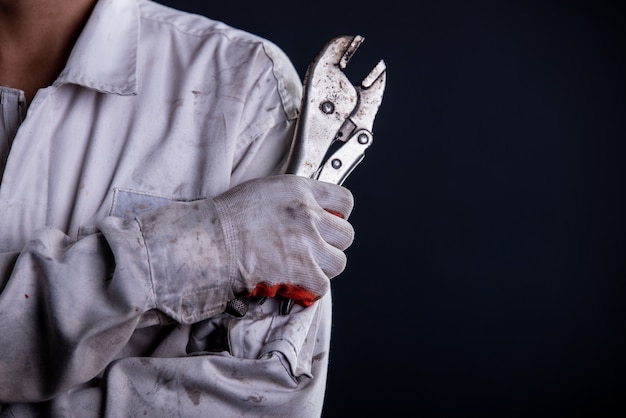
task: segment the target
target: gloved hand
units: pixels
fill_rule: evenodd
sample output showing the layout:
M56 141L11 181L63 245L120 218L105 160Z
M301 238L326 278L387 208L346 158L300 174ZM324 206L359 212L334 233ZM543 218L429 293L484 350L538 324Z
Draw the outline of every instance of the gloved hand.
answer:
M286 174L266 178L251 180L237 186L213 199L225 235L230 264L230 274L234 293L238 296L283 296L307 307L327 292L330 284L329 280L342 272L346 265L346 256L343 252L353 243L354 231L347 219L353 207L353 197L350 191L344 187L299 176Z

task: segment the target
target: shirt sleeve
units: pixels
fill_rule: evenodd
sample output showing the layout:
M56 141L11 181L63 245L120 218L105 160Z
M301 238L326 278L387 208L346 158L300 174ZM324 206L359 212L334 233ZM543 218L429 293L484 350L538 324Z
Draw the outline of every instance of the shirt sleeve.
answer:
M183 341L189 339L188 354L179 356L161 356L159 352L147 357L121 357L111 362L102 377L95 383L78 386L46 402L0 404L0 417L36 417L43 413L52 416L63 416L69 411L80 413L80 417L159 416L205 417L210 416L279 416L317 417L321 415L327 375L328 359L327 345L330 334L331 299L329 294L307 309L295 307L290 315L277 320L275 301L270 300L262 306L254 304L245 319L217 318L189 327L173 324L170 329L172 340ZM212 334L220 332L219 328L225 324L229 329L228 343L233 344L233 352L223 351L213 352L200 350L200 346L211 347ZM177 349L185 350L184 344Z
M135 220L108 218L99 224L101 231L74 242L58 230L45 228L38 231L21 254L2 253L2 269L11 273L0 297L0 336L3 348L0 358L0 402L21 404L9 408L26 408L26 403L48 401L28 408L48 408L58 412L59 405L74 402L72 408L82 409L93 404L94 396L105 403L111 417L142 406L155 415L157 406L171 412L194 408L202 401L209 409L229 416L247 411L272 413L298 411L306 416L317 416L321 410L325 384L330 330L330 294L309 308L296 307L289 316L279 315L278 302L273 298L262 304L253 302L245 318L236 318L223 312L226 301L233 297L229 282L220 282L225 261L220 261L221 234L211 234L211 200L185 204L166 205ZM126 355L131 340L140 328L160 330L151 339L158 347L150 353ZM165 401L168 397L188 395L175 403ZM93 390L96 383L104 392Z
M0 403L16 401L40 401L48 399L76 385L82 384L96 376L127 342L142 314L155 307L155 298L150 282L145 248L138 249L137 240L133 244L136 249L127 248L136 257L132 265L118 265L118 269L127 270L125 278L116 277L114 253L102 234L94 234L75 242L56 229L44 228L35 232L22 253L4 253L0 255L0 261L6 282L0 296Z
M119 416L125 413L135 416L176 416L180 414L187 417L218 416L256 416L317 417L321 415L327 375L331 301L329 294L307 309L295 308L289 316L279 316L276 301L270 300L262 305L254 304L244 318L216 318L191 328L187 356L162 358L128 358L115 362L108 371L106 378L108 391L105 406L106 416ZM220 332L220 327L228 331L227 341L231 351L210 352L201 350L213 347L212 335Z
M21 254L3 253L0 259L6 282L0 296L0 342L2 349L0 356L0 402L46 400L98 376L128 343L135 329L145 321L144 315L155 309L164 317L184 325L198 322L223 312L227 301L234 297L228 275L221 229L211 199L189 203L171 203L134 219L108 217L98 224L99 232L74 241L57 229L47 227L36 231Z

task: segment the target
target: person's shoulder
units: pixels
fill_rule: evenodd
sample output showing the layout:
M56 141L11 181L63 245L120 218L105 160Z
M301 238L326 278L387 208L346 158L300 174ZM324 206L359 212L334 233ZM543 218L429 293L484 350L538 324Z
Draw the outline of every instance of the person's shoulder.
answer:
M247 79L252 81L261 74L271 72L287 114L294 118L301 96L301 78L286 53L275 43L265 38L203 15L187 12L163 5L151 0L137 0L140 6L141 32L140 48L144 50L143 57L148 60L151 55L156 54L160 56L173 56L172 62L186 66L189 70L193 67L206 69L210 68L224 77L229 76L240 81ZM227 73L219 73L224 69L228 69Z
M229 25L224 22L210 18L206 16L170 7L151 0L139 0L141 18L145 23L150 22L160 27L163 32L175 31L180 35L187 35L192 37L203 38L211 36L221 37L230 42L241 43L261 44L268 45L272 48L276 47L272 42L255 34L239 29Z

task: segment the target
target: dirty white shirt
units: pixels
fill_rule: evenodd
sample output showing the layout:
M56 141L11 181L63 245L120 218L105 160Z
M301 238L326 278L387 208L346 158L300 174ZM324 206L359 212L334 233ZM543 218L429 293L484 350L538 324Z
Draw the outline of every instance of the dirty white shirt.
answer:
M213 219L210 205L183 230L173 228L171 220L189 213L188 207L220 193L245 180L278 173L283 169L301 94L301 80L285 55L272 43L204 17L183 13L146 0L99 0L65 67L53 85L38 92L26 112L21 91L0 86L0 399L0 416L109 417L144 416L153 417L320 416L324 394L330 334L330 294L308 309L296 307L289 316L280 316L274 299L261 305L254 303L243 320L223 313L226 302L233 297L230 282L220 270L224 265L208 223Z

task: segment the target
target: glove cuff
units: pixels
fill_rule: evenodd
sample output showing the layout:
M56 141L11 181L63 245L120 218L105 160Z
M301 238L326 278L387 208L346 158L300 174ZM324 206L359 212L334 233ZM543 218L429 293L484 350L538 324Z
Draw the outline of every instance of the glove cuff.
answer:
M148 254L153 285L157 300L157 308L181 323L193 323L222 312L228 300L234 297L230 281L228 252L224 251L224 238L214 205L211 200L200 200L193 202L179 202L166 205L137 217Z

